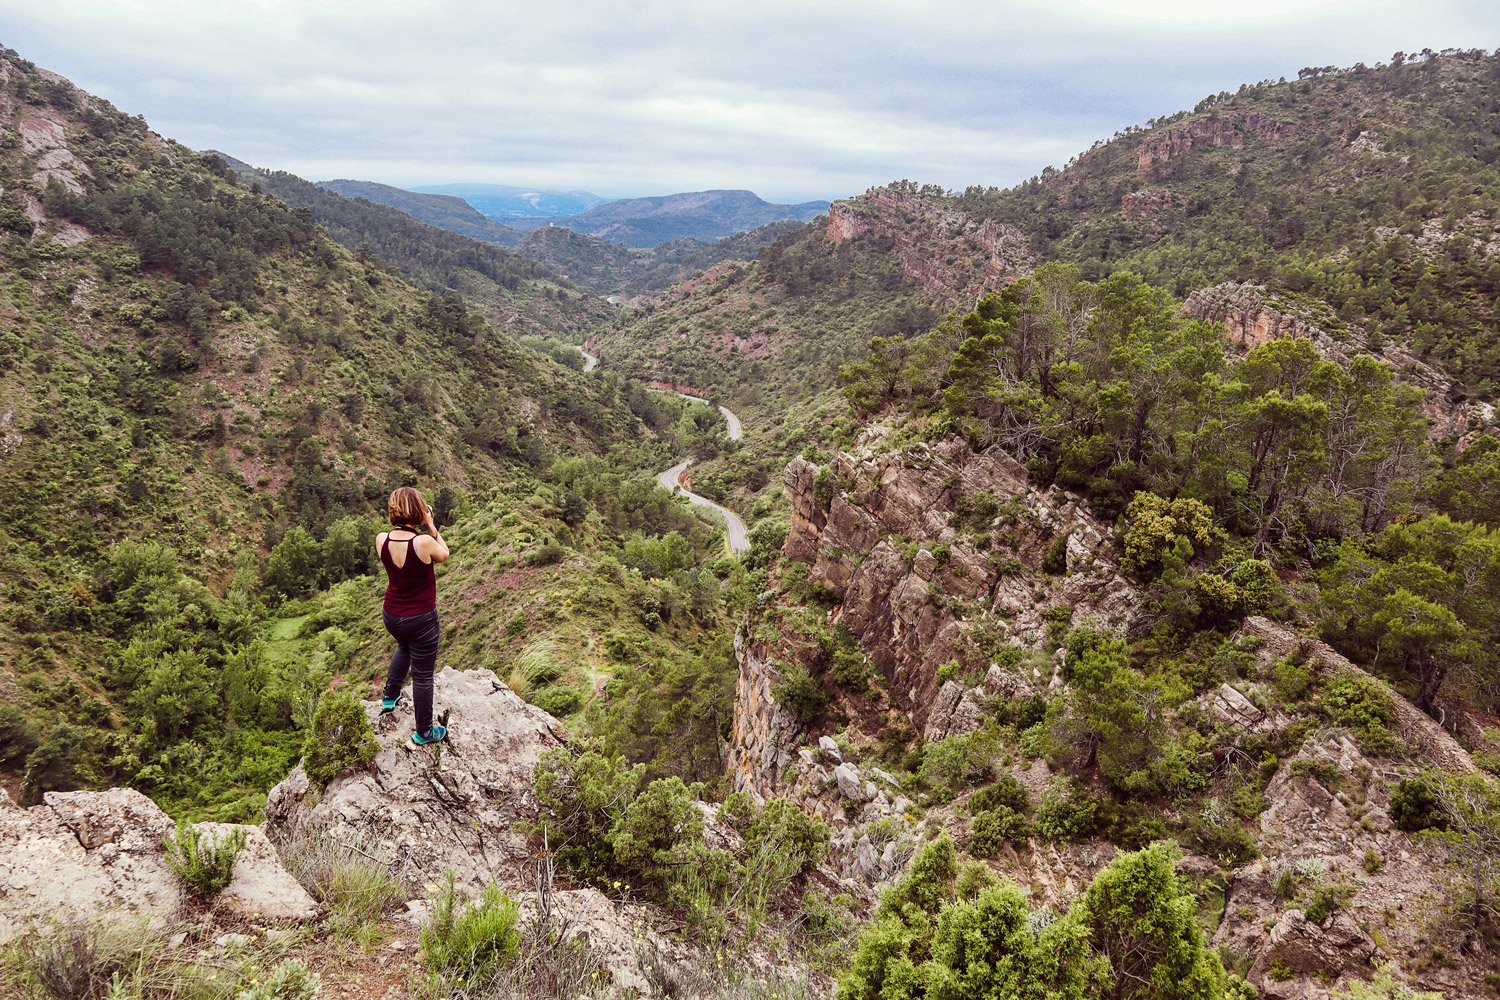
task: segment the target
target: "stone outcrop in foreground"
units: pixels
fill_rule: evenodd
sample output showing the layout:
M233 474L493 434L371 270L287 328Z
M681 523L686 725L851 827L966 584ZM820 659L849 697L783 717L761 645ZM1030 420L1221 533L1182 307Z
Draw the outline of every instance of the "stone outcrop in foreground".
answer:
M190 900L166 863L163 840L176 829L171 819L147 797L134 789L116 788L105 791L48 792L43 804L25 810L0 793L0 944L9 942L33 927L52 921L129 919L163 927L183 915ZM318 913L313 900L284 868L260 827L204 823L200 829L213 840L241 828L248 836L230 885L215 901L215 912L225 915L276 920L306 920Z

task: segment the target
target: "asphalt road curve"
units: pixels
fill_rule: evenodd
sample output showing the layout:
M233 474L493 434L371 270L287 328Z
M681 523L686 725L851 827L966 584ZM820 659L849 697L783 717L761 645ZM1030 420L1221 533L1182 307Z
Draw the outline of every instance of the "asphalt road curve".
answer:
M682 487L679 483L679 478L693 460L688 458L658 475L658 483L670 492L680 494L693 503L717 511L724 518L729 548L732 554L738 555L749 549L748 531L743 521L731 511ZM742 437L742 425L738 417L724 406L717 406L718 411L725 417L728 439L735 442ZM685 393L677 394L691 401L709 404L705 398Z
M728 544L731 553L738 555L749 549L748 530L743 521L731 511L713 502L682 487L679 483L679 478L693 460L689 458L658 474L657 482L665 489L688 500L693 504L717 511L725 520Z

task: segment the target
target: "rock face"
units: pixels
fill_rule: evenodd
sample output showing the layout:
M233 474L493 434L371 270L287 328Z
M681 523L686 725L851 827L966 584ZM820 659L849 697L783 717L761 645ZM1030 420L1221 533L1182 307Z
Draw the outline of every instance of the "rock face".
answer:
M835 244L858 238L889 244L906 274L947 307L971 306L977 297L1001 287L1032 270L1033 256L1025 236L1017 230L991 220L976 221L929 196L881 186L849 200L835 202L828 208L827 239Z
M1485 402L1461 400L1453 383L1435 369L1393 344L1372 352L1367 336L1357 330L1347 339L1339 340L1313 323L1276 305L1261 285L1229 283L1193 292L1184 303L1184 312L1190 316L1222 324L1231 347L1247 352L1272 340L1289 337L1310 339L1322 356L1347 367L1359 355L1373 356L1391 365L1397 377L1425 391L1423 411L1431 423L1431 433L1434 438L1458 437L1494 424L1495 407Z
M172 820L148 798L133 789L117 788L98 792L47 792L43 805L24 810L0 794L0 944L8 942L35 924L56 920L133 919L164 925L181 915L189 900L165 861L163 840L176 829ZM216 912L268 920L306 920L316 915L316 904L284 868L260 828L201 823L199 830L213 842L238 828L247 831L246 845L239 857L231 883L213 903Z
M1207 148L1243 148L1248 140L1255 139L1270 142L1280 142L1295 133L1293 124L1269 120L1256 111L1235 115L1214 115L1151 133L1137 148L1137 169L1140 177L1147 180L1155 178L1161 167L1172 159L1190 151Z
M788 465L784 478L793 513L783 556L809 564L809 579L835 595L829 623L846 628L881 674L892 701L931 739L968 731L978 724L980 698L1023 697L1054 682L1054 666L1046 657L1050 609L1063 609L1075 625L1092 620L1115 625L1128 621L1137 605L1134 589L1117 572L1110 529L1092 517L1078 498L1059 489L1038 490L1020 465L996 448L977 455L959 438L898 452L876 450L873 436L861 449L838 455L826 470L799 458ZM754 616L739 647L740 676L731 744L731 770L738 787L769 795L782 786L781 772L792 760L798 728L777 706L771 692L790 653L757 630ZM983 677L979 691L939 683L938 669L951 660ZM989 656L997 644L1028 651L1026 671L990 669ZM957 514L992 505L982 524ZM1051 549L1051 573L1042 569Z
M345 842L361 843L373 854L395 857L409 879L432 881L450 868L471 888L493 880L504 886L527 885L525 870L533 854L516 822L536 816L532 774L541 753L564 742L557 720L518 697L489 672L444 670L435 677L435 706L451 711L449 741L431 748L408 748L409 715L403 712L380 718L377 702L366 703L382 747L370 768L340 774L323 791L312 786L300 765L268 794L266 828L273 838L306 827Z
M1441 727L1399 696L1391 697L1395 718L1390 728L1407 748L1397 760L1371 759L1348 734L1328 729L1315 731L1277 771L1263 793L1265 808L1259 816L1259 859L1238 869L1226 890L1223 917L1211 944L1254 959L1249 976L1267 998L1327 998L1333 989L1370 976L1376 963L1390 960L1409 971L1425 964L1449 894L1444 847L1416 842L1395 828L1388 814L1393 785L1417 763L1471 774L1475 768L1466 751ZM1272 663L1292 656L1323 677L1364 673L1325 644L1304 638L1264 618L1251 617L1239 635L1255 645L1259 676L1269 677ZM1227 697L1223 687L1203 696L1204 707L1226 723L1256 735L1293 726L1296 718L1268 704L1269 689L1251 684ZM1414 978L1417 986L1460 996L1479 995L1483 988L1469 978L1474 969L1429 967ZM1302 907L1319 886L1345 886L1346 904L1320 925L1307 920Z

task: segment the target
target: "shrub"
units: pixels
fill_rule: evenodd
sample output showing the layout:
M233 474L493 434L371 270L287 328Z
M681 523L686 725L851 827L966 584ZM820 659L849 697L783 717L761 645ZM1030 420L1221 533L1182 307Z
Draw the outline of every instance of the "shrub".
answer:
M1189 825L1188 831L1189 839L1195 849L1225 864L1233 866L1243 863L1255 857L1258 853L1256 837L1252 832L1239 824L1218 799L1209 799Z
M1041 570L1050 575L1064 575L1067 571L1067 545L1069 536L1065 534L1055 537L1044 552L1041 562Z
M166 865L196 897L203 900L213 900L232 880L235 866L248 834L242 829L234 829L221 838L211 838L195 825L179 822L174 834L164 839Z
M1446 826L1442 805L1437 792L1430 780L1424 776L1399 781L1391 794L1390 815L1397 829L1409 832L1417 832L1429 829L1441 829Z
M623 814L611 827L606 838L612 847L614 864L623 871L640 876L648 883L665 884L671 869L684 861L687 849L703 840L703 821L690 789L678 778L674 776L652 782L626 806Z
M254 983L247 989L240 991L236 996L236 1000L313 1000L319 993L321 986L320 977L296 959L285 959L274 968L264 981Z
M13 954L4 956L7 962L13 957L20 972L40 985L45 995L60 1000L92 1000L110 995L111 985L158 947L159 943L135 925L115 925L78 922L67 922L29 933L15 942ZM8 986L5 977L0 974L0 986Z
M519 912L516 902L493 884L488 885L478 901L462 903L456 890L454 873L450 870L430 906L429 915L420 932L419 943L421 958L425 967L442 981L461 988L481 985L493 977L503 963L513 960L519 954L520 934L517 928Z
M1179 540L1187 541L1189 554L1200 554L1217 540L1221 532L1214 525L1212 509L1199 501L1188 498L1169 500L1149 492L1143 491L1137 493L1126 510L1127 525L1122 536L1124 552L1120 567L1127 573L1148 580L1161 571L1163 561L1175 548Z
M988 733L973 732L925 745L921 762L917 770L917 780L930 794L932 801L941 804L952 800L958 789L975 784L989 776L993 739Z
M1306 919L1311 922L1320 925L1326 922L1334 913L1343 908L1354 892L1350 886L1323 884L1315 888L1311 899L1304 912Z
M1004 845L1018 845L1023 843L1031 836L1032 826L1027 816L1005 805L998 805L977 814L974 819L968 846L968 852L976 857L989 858L996 856Z
M969 812L974 815L1002 806L1016 813L1025 813L1030 809L1031 805L1027 791L1014 776L1005 773L995 783L980 790L971 797L968 803Z
M1343 675L1335 678L1328 683L1318 701L1318 708L1334 722L1349 728L1362 748L1371 753L1390 754L1400 749L1400 743L1390 731L1389 726L1394 720L1394 711L1382 685L1373 679L1354 675Z
M584 705L585 691L575 688L556 686L548 686L530 693L527 700L532 704L555 717L561 718L578 712Z
M780 682L773 687L773 696L779 704L786 708L801 722L805 724L813 722L821 716L828 706L830 698L817 679L801 664L796 664L786 670Z
M1097 800L1086 793L1066 785L1054 785L1047 793L1036 810L1035 831L1038 836L1049 840L1070 841L1083 839L1092 835L1097 829L1099 804Z
M350 768L368 764L378 753L379 747L363 706L347 688L325 694L319 701L303 750L304 767L310 781L324 786L340 773Z
M1273 678L1277 694L1282 701L1294 703L1299 702L1313 690L1317 681L1315 665L1288 657L1277 661L1272 668Z

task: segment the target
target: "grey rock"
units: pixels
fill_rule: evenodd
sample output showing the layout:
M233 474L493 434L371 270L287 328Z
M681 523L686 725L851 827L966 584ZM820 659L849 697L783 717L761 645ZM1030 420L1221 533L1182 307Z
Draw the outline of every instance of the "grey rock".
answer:
M834 771L834 775L840 794L850 801L857 803L863 803L873 796L867 792L858 770L851 764L846 762L839 765Z

